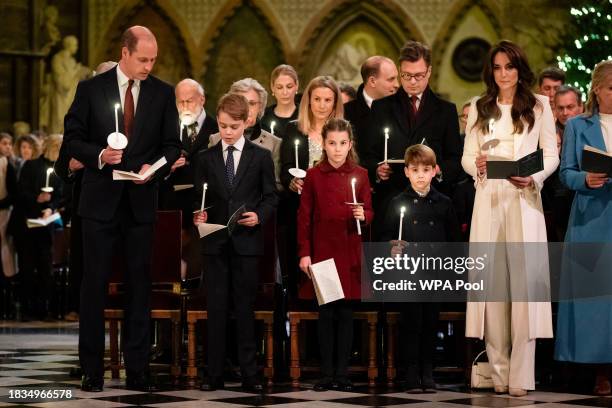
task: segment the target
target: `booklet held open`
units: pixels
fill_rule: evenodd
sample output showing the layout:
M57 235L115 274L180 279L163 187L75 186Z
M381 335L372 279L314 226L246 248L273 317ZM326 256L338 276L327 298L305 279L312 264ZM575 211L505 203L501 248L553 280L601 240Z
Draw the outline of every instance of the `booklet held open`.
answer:
M504 160L487 160L487 179L504 179L515 176L522 177L528 177L544 169L543 158L543 149L539 149L534 152L527 155L516 161Z
M584 171L595 173L606 173L610 177L612 177L612 153L609 153L591 146L585 145L583 149L581 168Z

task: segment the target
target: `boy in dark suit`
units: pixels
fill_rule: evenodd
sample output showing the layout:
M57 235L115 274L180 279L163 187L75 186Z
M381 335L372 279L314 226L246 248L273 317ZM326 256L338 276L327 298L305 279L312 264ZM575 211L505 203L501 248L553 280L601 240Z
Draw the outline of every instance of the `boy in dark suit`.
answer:
M277 201L274 166L270 152L252 143L243 136L248 116L248 102L244 96L236 94L227 94L220 99L217 110L217 118L222 142L199 154L195 161L196 207L200 208L203 188L203 183L207 183L206 203L210 210L198 212L194 215L194 224L209 223L225 225L232 214L244 205L246 210L230 233L225 230L217 231L201 239L207 300L208 322L208 380L202 384L201 390L208 391L224 388L223 373L225 359L226 329L229 292L233 298L237 326L238 356L242 374L242 385L245 390L259 392L263 388L257 377L253 308L257 291L259 258L263 255L263 224L271 221Z
M432 149L422 144L417 144L409 147L406 151L404 159L405 164L404 173L411 183L406 189L392 199L385 215L381 241L389 241L397 238L399 226L397 221L402 207L406 207L406 215L403 219L403 240L409 242L455 242L461 240L460 228L450 199L435 189L430 183L436 173L436 155ZM439 309L437 303L403 303L401 314L401 330L405 353L402 357L406 379L405 389L410 393L435 390L433 375L433 356L435 335ZM392 255L401 254L402 250L401 246L393 246Z

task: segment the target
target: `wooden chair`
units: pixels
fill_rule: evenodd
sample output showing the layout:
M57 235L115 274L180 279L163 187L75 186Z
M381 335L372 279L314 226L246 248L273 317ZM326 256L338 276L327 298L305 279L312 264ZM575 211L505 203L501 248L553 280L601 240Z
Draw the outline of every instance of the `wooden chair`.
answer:
M182 322L181 317L181 281L180 277L181 259L181 211L158 211L154 234L152 267L151 274L152 287L151 302L151 319L170 320L172 327L172 360L170 372L173 379L176 384L181 376L180 357L181 333ZM105 319L109 325L110 349L110 368L113 378L119 378L119 372L122 367L119 336L121 324L124 317L121 299L123 294L123 263L119 259L115 259L112 276L109 281L109 286L107 307L104 312Z
M275 299L276 262L275 239L274 232L275 228L274 223L267 223L264 232L264 255L261 259L259 272L260 282L254 309L255 321L263 321L264 329L263 349L264 359L263 375L268 386L273 385L274 371L274 321ZM189 296L187 303L186 319L187 331L187 366L186 370L187 384L192 387L197 386L198 376L198 370L196 354L197 342L197 337L196 325L198 321L207 319L205 290L197 295Z
M291 347L290 376L293 387L299 387L302 369L311 369L311 367L305 367L301 366L300 357L300 345L299 326L302 321L318 319L318 312L314 311L289 311ZM368 387L375 387L378 374L377 351L377 335L378 311L355 311L353 315L354 320L361 320L367 322L368 328L368 362L367 367L352 367L350 371L366 371L368 378Z

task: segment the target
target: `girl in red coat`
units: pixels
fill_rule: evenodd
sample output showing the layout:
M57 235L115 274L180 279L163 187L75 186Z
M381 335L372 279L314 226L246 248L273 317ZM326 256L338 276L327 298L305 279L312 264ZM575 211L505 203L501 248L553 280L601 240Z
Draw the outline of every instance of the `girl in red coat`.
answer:
M340 390L351 390L352 385L348 378L348 365L352 343L353 330L352 307L348 300L361 298L361 238L358 232L356 220L363 224L371 223L373 215L367 170L357 165L357 159L353 149L353 137L350 123L344 119L334 118L327 121L322 130L323 152L320 163L307 171L302 192L298 214L298 251L300 269L310 278L309 265L333 258L339 275L345 298L319 307L318 329L321 358L322 377L314 387L315 391L324 391L336 384ZM313 284L309 279L300 287L299 296L303 298L314 298ZM351 183L355 179L356 201L364 205L347 205L346 202L354 202ZM334 365L334 337L337 343L336 358Z

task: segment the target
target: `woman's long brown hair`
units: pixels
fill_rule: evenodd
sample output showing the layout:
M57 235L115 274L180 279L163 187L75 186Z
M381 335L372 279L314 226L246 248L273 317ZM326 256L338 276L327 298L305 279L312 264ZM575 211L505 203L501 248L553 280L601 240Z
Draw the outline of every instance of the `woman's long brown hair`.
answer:
M499 89L495 81L493 70L495 56L501 52L506 54L511 63L518 71L518 78L517 89L513 99L511 114L515 133L522 133L524 129L524 120L528 125L528 131L533 128L535 121L534 108L539 102L531 90L535 80L535 76L529 66L525 53L518 45L506 40L502 40L496 45L492 47L483 69L483 80L486 85L486 90L476 104L478 116L474 126L483 133L488 132L488 123L491 118L498 120L501 116L501 111L497 104Z

